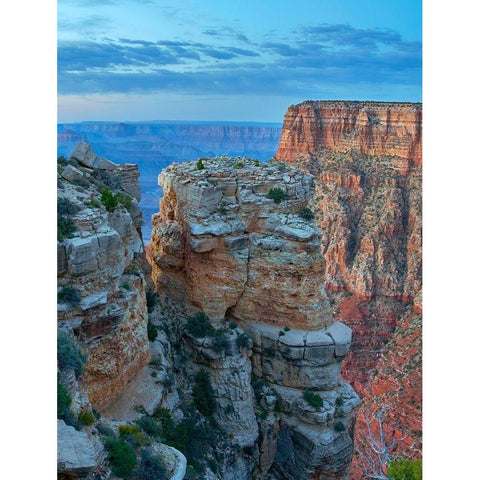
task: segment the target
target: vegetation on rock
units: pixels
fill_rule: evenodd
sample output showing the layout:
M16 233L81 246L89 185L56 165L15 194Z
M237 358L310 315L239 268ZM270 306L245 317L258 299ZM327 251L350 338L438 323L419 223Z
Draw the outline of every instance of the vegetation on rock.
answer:
M105 442L105 446L108 452L108 459L113 473L120 478L128 478L135 468L137 464L136 454L134 448L122 438L118 439L113 437L108 437Z
M281 203L286 198L286 194L285 193L281 188L275 187L276 188L271 188L269 192L266 196L266 198L271 199L277 204Z
M111 190L107 187L106 187L102 190L101 201L106 208L108 212L112 213L116 208L118 206L119 200L117 196L113 194Z
M135 470L134 475L135 480L163 480L167 478L166 473L166 467L165 463L158 455L154 455L148 448L144 448L141 452L140 458L140 462Z
M215 328L211 324L208 316L203 312L198 312L187 320L186 331L196 338L201 338L215 335Z
M94 414L90 411L86 410L82 410L78 415L78 420L81 424L85 426L89 426L95 423L96 419Z
M322 408L324 403L322 398L317 394L316 394L310 390L306 390L303 394L303 397L306 402L313 407L318 410L318 409Z
M57 295L57 303L65 303L71 306L75 306L79 304L81 298L77 290L70 286L66 286L61 288Z
M208 417L214 413L217 407L217 403L214 396L214 392L211 384L210 375L207 371L202 369L203 370L198 371L194 378L195 383L192 395L196 406L199 412Z
M297 215L306 220L309 221L314 219L314 215L313 211L310 208L306 207L302 207L304 208L299 209L297 213Z
M78 349L66 332L59 330L57 336L57 359L58 369L63 370L69 368L73 369L78 378L82 374L84 366L87 357Z
M418 459L413 461L403 458L391 462L388 467L387 473L389 477L393 480L422 480L422 460Z

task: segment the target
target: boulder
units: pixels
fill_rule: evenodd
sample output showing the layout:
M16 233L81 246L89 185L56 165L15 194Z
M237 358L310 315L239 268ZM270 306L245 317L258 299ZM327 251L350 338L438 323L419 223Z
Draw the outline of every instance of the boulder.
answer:
M78 144L72 153L70 158L76 160L83 165L90 168L93 168L97 157L95 153L91 149L90 145L86 142L82 140Z
M67 426L63 420L57 420L57 471L63 473L79 476L84 476L94 470L99 464L100 457L101 453L98 449L98 445L91 440L85 432L76 430L71 426Z

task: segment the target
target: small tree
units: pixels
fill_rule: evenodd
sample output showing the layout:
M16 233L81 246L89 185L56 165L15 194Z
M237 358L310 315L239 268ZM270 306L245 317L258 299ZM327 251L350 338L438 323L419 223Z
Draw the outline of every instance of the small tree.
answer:
M266 198L272 199L277 204L278 204L286 198L285 192L280 188L276 187L275 188L271 188L269 192L266 196Z
M216 409L217 403L215 398L213 389L211 384L210 375L206 370L199 370L194 378L195 384L193 391L193 397L198 411L207 417L212 415Z
M109 188L105 187L102 192L101 199L102 202L106 208L109 213L110 211L110 213L114 211L118 205L119 201L117 196L113 194L111 190Z
M304 208L299 209L297 213L298 217L299 216L305 220L309 221L314 219L314 214L311 209L307 207L302 207Z
M196 164L196 169L199 170L203 170L205 167L203 163L203 162L202 158L199 158Z

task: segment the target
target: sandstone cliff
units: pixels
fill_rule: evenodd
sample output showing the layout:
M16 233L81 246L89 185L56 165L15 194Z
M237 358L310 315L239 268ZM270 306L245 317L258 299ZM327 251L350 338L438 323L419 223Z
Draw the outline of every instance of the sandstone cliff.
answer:
M57 247L58 255L58 286L59 292L58 315L59 326L65 330L73 331L84 347L88 358L81 384L85 389L93 406L100 410L111 402L139 369L149 361L150 355L146 329L147 325L147 315L143 276L135 266L144 254L140 230L142 216L138 207L139 193L135 176L136 167L132 165L115 165L102 159L98 162L86 143L80 143L72 155L72 163L59 166L58 198L59 202L59 221L72 223L72 231L60 231ZM110 213L101 201L101 191L108 184L123 191L126 195L128 208L121 204Z
M394 351L406 315L414 302L416 311L421 310L422 256L421 244L422 234L422 105L372 102L306 102L288 108L276 159L298 166L317 178L315 195L311 203L323 234L322 251L326 260L326 291L333 303L335 315L354 330L352 350L344 365L343 374L365 398L365 408L373 411L377 408L373 402L372 390L379 391L371 377L378 369L378 362L389 362L381 356ZM416 439L409 456L418 455L419 420L421 416L421 405L415 402L409 415L402 415L404 401L397 397L391 399L385 396L384 400L392 403L391 415L399 412L395 426L396 434ZM393 383L409 382L404 363L399 368L402 373ZM415 390L414 398L421 399L421 382L415 381L410 393ZM420 331L407 329L406 338L415 343ZM415 374L421 379L418 362ZM387 417L386 422L392 422L392 417Z
M158 385L156 372L149 363L151 358L158 364L160 358L168 368L169 341L151 343L146 293L152 281L144 275L150 272L146 261L141 233L142 215L139 208L140 192L137 166L129 164L117 165L93 153L89 145L82 141L78 144L69 160L60 156L57 162L58 188L58 303L57 365L58 369L57 411L58 423L57 467L59 479L85 478L91 480L125 477L133 475L138 478L147 470L170 480L183 480L186 469L186 460L182 453L162 443L165 439L159 436L157 431L131 423L143 418L142 412L151 413L163 402L173 402L164 385Z
M329 148L339 152L354 151L374 156L383 155L398 157L395 161L397 167L405 171L411 163L421 164L422 156L422 138L421 134L422 116L422 104L405 103L308 101L297 105L290 106L285 116L279 147L277 151L277 158L293 161L300 155L315 153L320 149Z
M249 159L220 158L207 160L200 170L195 163L173 164L160 174L159 182L164 191L159 214L153 217L153 229L149 252L153 279L158 293L185 306L188 323L176 327L191 360L186 368L194 372L206 369L212 382L213 394L219 407L214 416L231 439L223 446L224 461L219 460L220 475L211 478L241 479L273 477L278 479L309 478L347 478L352 449L353 411L359 400L351 387L339 377L342 361L351 346L351 330L340 322L334 322L324 287L325 260L320 252L321 234L315 223L300 214L314 195L313 176L302 174L298 169L258 163ZM216 333L194 335L188 326L208 316Z

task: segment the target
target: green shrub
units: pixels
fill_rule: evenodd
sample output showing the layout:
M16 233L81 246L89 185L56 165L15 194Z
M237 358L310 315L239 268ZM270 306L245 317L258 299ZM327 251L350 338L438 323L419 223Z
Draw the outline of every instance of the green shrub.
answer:
M266 196L266 198L274 200L275 203L278 204L286 198L286 194L285 193L281 188L275 187L276 188L271 188L269 192Z
M57 215L72 215L78 212L79 209L78 206L68 199L66 198L62 198L58 197L57 200Z
M101 207L101 203L98 199L94 198L87 202L87 206L94 208L99 208Z
M186 329L190 334L196 338L202 338L215 335L215 329L211 324L208 316L203 312L197 312L193 317L189 317L187 322Z
M68 160L63 156L59 156L58 158L57 156L57 164L65 166L68 164Z
M243 348L250 348L251 346L251 340L249 336L244 333L241 333L237 336L236 341L238 347Z
M199 412L208 417L214 413L217 405L210 379L210 374L205 370L200 370L194 377L195 384L193 390L193 398L196 406Z
M260 166L260 164L259 160L254 160L254 164L256 167Z
M189 412L186 417L175 429L175 438L173 442L166 442L180 450L186 456L188 464L193 470L196 475L190 478L204 478L205 468L207 459L212 452L212 448L217 446L221 440L219 431L215 424L210 417L208 420L200 418L199 415Z
M213 350L217 353L224 351L228 352L230 345L227 337L224 332L216 332L216 333L213 340L212 345Z
M162 426L152 417L144 416L134 422L147 434L155 438L161 438L162 434Z
M387 473L390 478L394 480L422 480L422 460L418 459L413 461L403 458L401 459L395 460L390 463L388 468Z
M313 211L309 208L307 207L303 207L297 211L297 215L304 219L308 221L310 221L314 219L314 215Z
M142 445L145 445L149 443L148 441L142 433L138 425L123 425L119 427L119 431L120 437L126 440L130 444L135 447Z
M62 331L58 331L57 338L57 361L59 369L62 370L72 367L77 377L82 374L84 365L86 360L86 356L80 352L80 351L75 345L68 334Z
M225 215L227 212L226 204L227 205L225 201L221 201L218 208L219 213L222 213L220 214Z
M218 466L214 459L210 458L207 460L207 464L210 469L213 473L217 473L218 471Z
M142 449L140 457L140 462L135 471L134 476L135 480L162 480L167 479L166 466L164 462L158 455L154 455L149 449Z
M235 168L239 169L244 167L244 163L240 161L236 163Z
M57 303L65 303L71 306L75 306L79 304L81 298L78 292L73 287L67 286L61 288L57 295Z
M344 401L342 397L337 397L335 401L336 406L340 407L343 406L344 402Z
M128 282L124 282L123 284L122 282L121 288L122 288L126 290L131 291L132 289L129 283Z
M303 397L305 401L317 410L323 407L323 399L318 395L309 390L307 390L303 393Z
M157 338L158 334L158 328L149 320L148 319L147 328L147 333L149 341L152 342Z
M229 328L233 330L237 328L238 326L236 322L232 321L230 321L229 324Z
M198 160L196 164L196 169L199 170L203 170L205 167L203 163L203 159L201 158L199 159Z
M115 438L115 432L110 428L102 424L100 424L96 426L96 427L99 434L106 438L111 437Z
M90 411L86 410L82 410L78 415L78 418L79 422L86 426L89 426L95 423L96 419L94 414Z
M291 330L289 326L285 326L283 330L287 332Z
M76 190L81 191L82 191L89 188L91 184L90 183L87 179L82 176L73 180L72 179L71 182L69 182L79 187L81 188Z
M108 458L112 472L117 476L121 478L128 478L136 466L137 462L134 448L130 445L122 438L118 439L110 437L105 440L105 446L108 452Z
M109 213L110 211L110 213L114 211L118 205L119 201L117 196L113 194L111 190L107 187L106 187L102 190L101 201L106 208Z
M287 168L285 163L281 162L276 162L276 165L279 171L282 172L286 171L286 167Z
M172 418L170 410L160 407L155 410L155 411L153 416L160 420L164 434L168 437L168 432L172 432L175 426Z
M334 430L337 432L340 432L345 431L345 427L343 423L339 421L337 422L336 422L334 426Z
M123 205L127 210L128 211L130 211L132 204L132 196L125 192L120 192L116 194L116 197L119 203Z
M71 397L68 391L60 384L57 379L57 418L61 418L65 416L65 415L69 413L69 409L72 401Z
M70 217L62 216L57 216L57 239L60 241L66 238L72 238L74 233L77 229L75 224Z

